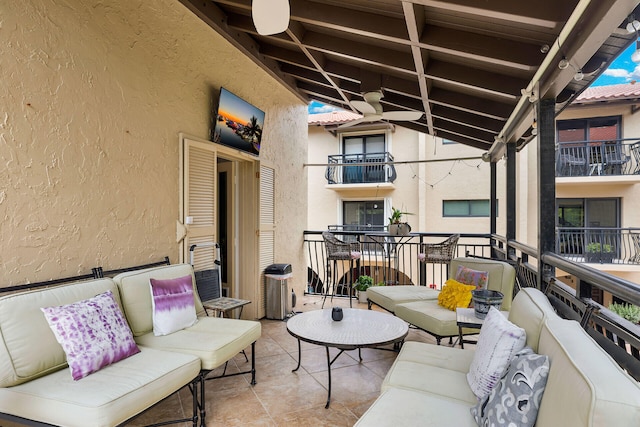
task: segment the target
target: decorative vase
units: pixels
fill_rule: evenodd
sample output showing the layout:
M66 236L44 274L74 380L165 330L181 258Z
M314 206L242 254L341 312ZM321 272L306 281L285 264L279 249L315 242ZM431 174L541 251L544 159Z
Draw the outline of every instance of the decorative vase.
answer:
M341 321L343 318L343 311L341 307L333 307L332 310L331 316L334 321Z
M389 234L392 235L408 235L411 231L411 226L407 223L393 223L389 225Z
M358 291L358 298L360 303L367 303L367 292L366 290L364 291Z
M484 319L492 306L499 310L501 306L504 295L501 292L485 289L472 290L472 298L474 306L474 313L477 318Z

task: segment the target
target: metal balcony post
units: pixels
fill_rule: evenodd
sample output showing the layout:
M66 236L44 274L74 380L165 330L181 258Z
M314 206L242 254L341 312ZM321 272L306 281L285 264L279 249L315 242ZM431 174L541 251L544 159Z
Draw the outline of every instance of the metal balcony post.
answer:
M555 98L547 99L538 100L536 107L538 128L537 160L538 192L538 261L537 284L539 289L544 290L547 279L555 274L555 268L542 262L542 257L544 253L555 251L556 202L555 179L555 139L556 135L555 116Z

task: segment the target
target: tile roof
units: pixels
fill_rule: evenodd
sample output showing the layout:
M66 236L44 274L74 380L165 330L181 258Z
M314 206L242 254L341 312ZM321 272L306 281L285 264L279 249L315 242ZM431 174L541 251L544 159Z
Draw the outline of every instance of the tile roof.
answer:
M605 86L589 87L573 102L578 104L605 101L609 101L631 99L640 98L640 84L630 83L626 84L622 84Z
M308 119L308 124L313 125L325 125L340 124L352 121L361 117L361 115L352 112L341 110L338 110L326 113L313 114L309 114Z

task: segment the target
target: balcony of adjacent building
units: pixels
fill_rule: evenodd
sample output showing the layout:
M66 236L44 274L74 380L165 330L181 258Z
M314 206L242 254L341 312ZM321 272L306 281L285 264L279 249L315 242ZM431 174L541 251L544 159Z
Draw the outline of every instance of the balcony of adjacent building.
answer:
M601 141L575 141L558 143L556 154L556 181L557 185L570 184L580 184L591 185L598 182L610 184L632 184L640 182L640 141L636 138L633 139L621 139Z
M336 190L347 190L354 189L361 190L370 188L373 189L394 189L393 183L397 177L396 169L393 164L394 160L393 156L387 152L375 152L373 153L337 154L328 156L328 165L325 172L325 176L327 181L327 187Z

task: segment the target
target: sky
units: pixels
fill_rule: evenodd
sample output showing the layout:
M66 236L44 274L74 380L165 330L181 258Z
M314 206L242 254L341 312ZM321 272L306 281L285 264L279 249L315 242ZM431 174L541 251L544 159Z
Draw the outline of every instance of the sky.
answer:
M640 64L636 64L631 61L631 56L637 46L633 44L627 49L621 53L611 65L591 86L603 86L630 83L633 81L640 81ZM329 106L316 101L312 101L308 108L309 114L315 114L329 112L337 109L335 107Z
M640 80L640 64L636 64L631 61L631 54L635 51L636 47L635 43L618 56L618 57L611 65L591 86L602 86L618 84L631 83L629 82Z

